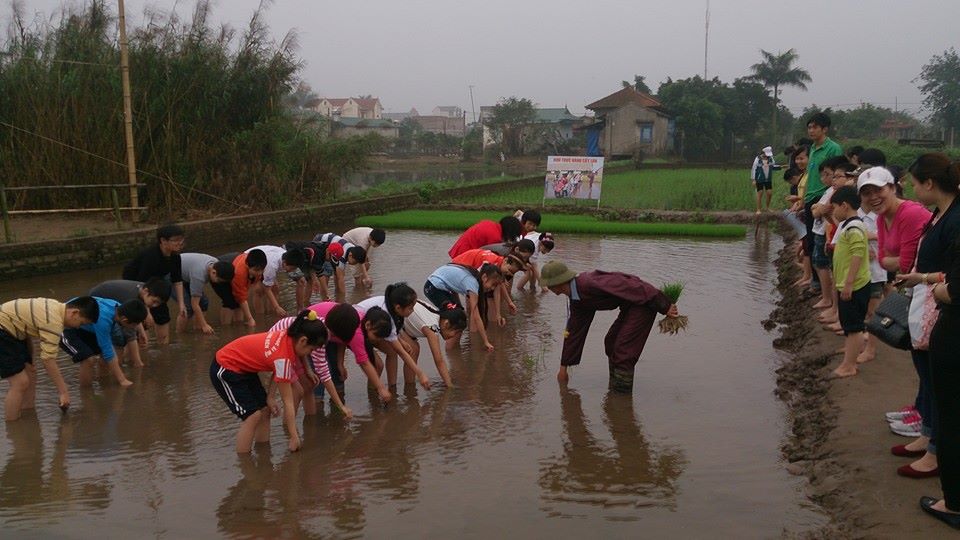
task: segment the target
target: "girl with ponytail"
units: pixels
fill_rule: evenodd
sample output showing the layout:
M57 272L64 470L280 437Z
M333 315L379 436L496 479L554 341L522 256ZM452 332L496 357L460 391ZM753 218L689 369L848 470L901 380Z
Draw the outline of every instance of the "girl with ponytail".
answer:
M400 335L400 340L412 357L418 358L420 353L419 338L425 338L434 360L437 370L448 389L453 386L447 365L444 359L441 346L441 340L451 344L459 342L462 332L467 328L467 317L465 311L453 304L442 305L439 310L421 301L417 301L410 315L405 318L403 329Z
M375 387L382 401L386 403L392 399L391 393L381 382L375 365L369 360L373 357L371 342L389 332L390 318L383 310L376 308L366 312L348 304L340 304L328 301L312 305L309 309L315 311L323 320L329 332L327 345L322 353L330 366L331 379L337 391L338 397L342 400L345 394L344 384L347 377L345 353L348 348L353 354L356 363L365 374L369 383ZM324 394L322 387L317 387L315 395L322 398Z
M494 349L485 331L486 295L481 293L493 292L503 283L503 275L496 265L485 265L478 270L457 264L447 264L434 271L428 278L424 286L424 294L435 306L444 306L452 303L461 309L465 309L458 295L465 294L467 303L466 310L470 329L479 333L487 352Z
M417 293L404 282L398 282L387 286L384 296L375 296L356 304L357 308L366 311L376 308L384 310L390 317L390 330L387 336L374 340L373 344L385 354L384 364L387 372L388 387L394 387L397 383L397 360L398 356L404 361L404 383L411 383L416 378L424 389L430 390L430 380L417 365L417 357L410 354L402 345L399 340L398 333L404 326L404 318L412 313L417 302ZM378 374L382 367L378 366Z
M226 404L242 421L236 440L236 452L241 453L250 453L254 442L269 442L269 421L271 414L279 414L279 410L268 398L274 384L278 386L283 403L283 417L289 440L288 447L291 452L299 450L301 443L295 420L296 411L293 394L292 383L296 377L294 364L324 345L327 335L323 322L311 310L304 310L292 322L286 331L273 331L248 335L234 340L218 350L211 364L210 376L213 386ZM265 390L258 376L258 372L273 372L269 390ZM268 403L275 409L270 410Z

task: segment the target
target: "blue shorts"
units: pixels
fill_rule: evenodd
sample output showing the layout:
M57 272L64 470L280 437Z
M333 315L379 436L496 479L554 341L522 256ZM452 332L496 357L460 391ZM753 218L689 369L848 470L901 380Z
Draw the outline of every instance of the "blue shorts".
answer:
M832 269L832 255L828 254L825 249L826 245L826 236L821 234L814 234L813 251L811 257L811 262L814 267L820 269Z

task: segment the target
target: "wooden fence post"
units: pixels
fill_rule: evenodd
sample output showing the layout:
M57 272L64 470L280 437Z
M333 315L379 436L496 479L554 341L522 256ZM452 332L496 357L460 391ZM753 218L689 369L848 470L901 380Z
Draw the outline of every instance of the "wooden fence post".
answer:
M8 209L5 187L0 183L0 211L2 215L5 237L7 243L12 242L12 237Z
M111 188L112 201L113 205L115 219L118 230L122 229L122 225L120 209L118 194L116 188Z

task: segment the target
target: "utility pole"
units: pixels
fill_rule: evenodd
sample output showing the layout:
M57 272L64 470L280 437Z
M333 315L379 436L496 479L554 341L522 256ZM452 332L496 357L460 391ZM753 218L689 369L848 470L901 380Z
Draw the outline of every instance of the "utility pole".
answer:
M471 102L471 106L472 112L473 123L476 123L477 119L476 118L476 112L474 103L473 90L474 86L473 85L469 85L469 90Z
M126 144L126 151L129 187L130 191L130 204L132 208L139 208L137 186L136 163L135 155L132 122L132 110L129 71L128 43L125 25L125 17L124 0L118 0L118 13L121 77L124 113L124 132ZM132 222L138 221L137 210L132 210Z
M704 54L704 79L706 82L708 71L707 67L708 65L708 44L709 30L710 8L710 4L709 0L706 1L705 24Z

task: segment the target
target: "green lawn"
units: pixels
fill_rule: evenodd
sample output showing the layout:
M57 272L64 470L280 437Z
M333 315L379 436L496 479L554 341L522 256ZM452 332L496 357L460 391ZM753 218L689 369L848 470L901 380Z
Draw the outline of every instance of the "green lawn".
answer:
M718 237L743 237L747 229L740 225L689 223L654 223L601 221L592 216L574 215L547 215L543 217L539 230L561 233L610 234L636 235ZM392 229L463 230L483 219L499 220L504 213L483 211L406 210L383 215L363 216L356 220L357 225Z
M755 192L749 179L749 165L741 169L697 169L633 171L611 174L604 177L600 205L607 207L630 209L707 211L753 211L755 207ZM493 192L488 195L465 198L457 202L484 204L500 204L520 206L539 205L543 199L543 188L536 186L525 188ZM785 208L784 198L789 193L789 186L777 172L773 185L773 208ZM547 199L546 204L585 205L596 204L596 201Z

